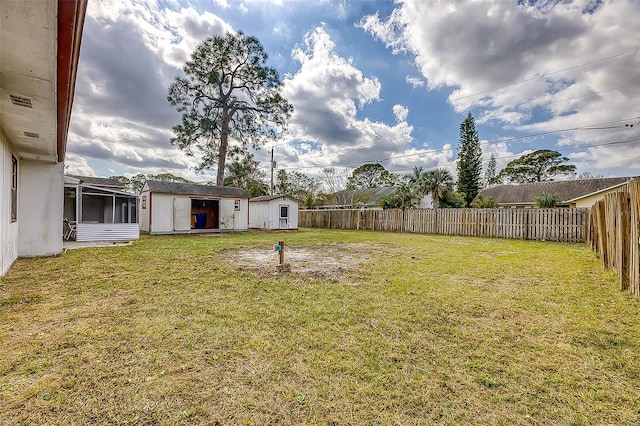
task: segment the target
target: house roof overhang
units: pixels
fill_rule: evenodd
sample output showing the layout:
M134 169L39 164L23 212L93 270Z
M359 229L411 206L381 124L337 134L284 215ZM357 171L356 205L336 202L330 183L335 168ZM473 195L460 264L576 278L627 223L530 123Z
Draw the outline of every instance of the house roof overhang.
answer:
M74 92L81 37L87 0L61 0L50 2L27 0L23 1L0 1L0 126L21 158L55 163L64 161Z
M566 201L568 203L574 203L582 199L590 197L596 195L608 192L620 187L624 186L628 184L628 182L624 182L616 185L613 185L609 187L578 197L576 197Z

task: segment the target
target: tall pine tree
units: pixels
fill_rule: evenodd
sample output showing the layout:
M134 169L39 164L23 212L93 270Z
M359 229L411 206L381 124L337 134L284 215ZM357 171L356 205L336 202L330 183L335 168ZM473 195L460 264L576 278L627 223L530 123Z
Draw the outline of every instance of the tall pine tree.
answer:
M480 146L479 137L475 127L475 122L473 117L470 112L460 126L460 136L458 148L458 160L457 164L458 180L457 185L458 191L464 194L466 205L469 206L480 190L482 186L482 163L481 159L482 151Z
M485 173L484 183L485 189L495 184L496 176L496 159L493 153L492 153L488 164Z

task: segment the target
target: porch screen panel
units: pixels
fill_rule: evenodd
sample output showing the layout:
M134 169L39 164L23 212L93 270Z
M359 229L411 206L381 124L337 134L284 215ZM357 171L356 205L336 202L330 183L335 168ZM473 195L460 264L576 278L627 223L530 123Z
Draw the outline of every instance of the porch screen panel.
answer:
M102 196L83 194L82 197L82 202L81 221L87 223L111 223L112 200L111 197L107 198ZM108 222L104 219L109 213L109 218Z
M137 198L118 196L115 199L115 210L114 223L137 223Z

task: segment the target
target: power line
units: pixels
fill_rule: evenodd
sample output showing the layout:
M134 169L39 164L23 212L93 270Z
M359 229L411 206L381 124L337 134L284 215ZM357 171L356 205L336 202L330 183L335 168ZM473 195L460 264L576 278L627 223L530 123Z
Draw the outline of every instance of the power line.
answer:
M591 148L595 148L605 146L620 145L635 142L640 142L640 137L637 137L628 139L597 144L591 144L570 148L563 148L556 150L561 153L574 152L580 152ZM455 161L444 163L432 168L425 169L422 171L427 171L436 169L442 167L456 165ZM514 155L495 157L496 160L501 159L501 160L520 157L523 156L520 154L512 154ZM390 172L398 174L411 172L413 169L403 169L389 170ZM315 166L298 167L302 168L332 167L339 164L333 164L335 165L323 166L321 165ZM380 163L380 161L374 161L368 163ZM482 160L483 164L484 163L490 160ZM353 163L354 164L363 164L361 162ZM285 171L289 169L281 169Z
M630 126L628 124L616 126L594 127L592 126L602 126L606 124L625 122L636 119L640 117L632 117L626 119L609 121L586 126L562 129L558 130L525 135L492 141L482 142L481 145L485 145L493 143L508 142L515 140L531 138L539 136L543 136L551 134L572 131L595 130L620 129L627 127L633 127L633 124ZM390 142L405 137L401 136L396 138L387 139L374 143L362 148L371 148L374 146L384 142ZM344 153L350 151L354 151L360 148L352 148L348 147L337 151L339 153ZM442 152L456 149L453 147L439 150L431 150L428 152ZM416 153L414 154L409 154L406 156L417 156L424 153ZM634 84L640 84L640 82ZM353 162L355 165L357 162Z
M634 82L612 88L577 96L549 102L534 106L526 109L519 110L516 112L526 112L531 111L537 108L553 105L560 103L592 96L612 91L630 87L640 85L640 82ZM499 114L486 116L481 118L484 120L500 117L509 113L509 112Z
M506 143L524 139L532 138L571 131L579 131L602 130L617 128L624 128L624 126L603 126L609 124L627 122L638 119L639 117L628 118L592 124L583 126L567 128L512 137L505 139L500 139L489 141L484 141L479 144L483 146L498 143ZM380 163L396 159L450 151L455 151L455 147L434 150L430 150L416 153L399 155L388 157L382 159L365 161L365 163ZM292 170L316 168L321 167L346 166L358 164L359 165L364 163L361 161L348 161L329 164L325 165L319 164L308 166L304 166L281 168L284 170ZM357 150L357 148L350 148L351 152ZM346 149L341 152L347 152Z
M617 145L625 144L635 142L640 142L640 138L633 138L624 140L609 142L598 144L594 144L582 145L578 147L568 148L563 148L556 150L561 153L574 152L580 152L592 148L600 147L604 146ZM495 157L496 160L501 159L517 158L522 156L522 154L514 154L512 155ZM407 172L411 171L413 169L399 169L397 170L389 171L394 173ZM437 166L437 168L445 166L453 165L457 163L454 161L452 162L444 163ZM490 161L488 160L482 160L483 163Z
M538 105L518 111L523 113L534 110L534 109L572 100L594 96L599 94L634 86L640 85L640 82L634 82L623 85L583 95L558 100ZM411 135L414 140L420 135L425 135L425 134L458 126L458 124L453 124L455 125L446 126L434 129L428 129ZM402 135L395 138L390 138L375 141L367 147L369 147L405 138L406 136ZM483 117L483 119L488 119L497 118L508 114L512 112L505 112L500 114L495 114L488 117Z

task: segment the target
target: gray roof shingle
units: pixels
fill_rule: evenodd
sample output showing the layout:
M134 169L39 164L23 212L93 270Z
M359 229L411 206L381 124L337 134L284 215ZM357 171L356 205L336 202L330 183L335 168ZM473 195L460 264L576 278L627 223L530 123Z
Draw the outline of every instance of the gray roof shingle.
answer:
M66 175L73 178L78 179L84 184L91 186L98 186L119 188L122 189L124 187L121 182L116 179L112 178L91 177L75 175Z
M561 181L548 181L514 185L500 185L482 190L479 194L486 200L492 198L496 203L503 204L534 203L535 197L540 193L557 194L561 202L565 203L569 201L613 187L629 181L632 178L626 177L615 177L613 178L607 178Z
M253 202L268 201L274 200L279 198L283 198L286 197L298 202L298 204L302 202L296 198L289 195L283 194L285 195L268 195L258 196L250 199L249 201Z
M209 196L215 196L241 198L249 198L249 194L244 190L240 188L230 187L223 187L208 185L169 182L149 180L145 182L151 192L166 193L186 195Z

